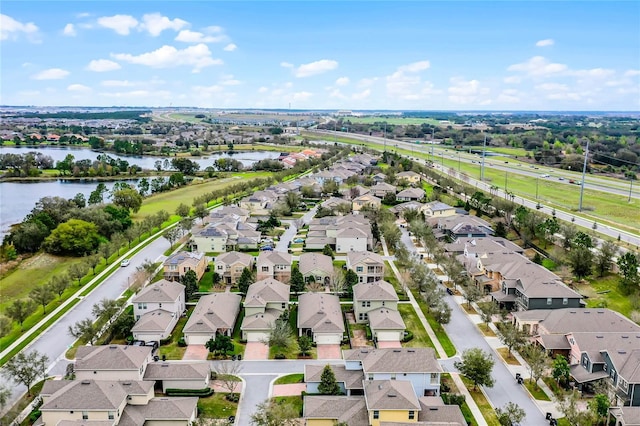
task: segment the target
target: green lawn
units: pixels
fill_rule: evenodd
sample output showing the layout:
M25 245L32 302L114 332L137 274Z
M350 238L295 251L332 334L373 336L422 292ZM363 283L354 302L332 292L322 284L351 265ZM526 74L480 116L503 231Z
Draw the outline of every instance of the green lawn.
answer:
M527 151L523 148L518 148L498 147L491 147L486 149L487 152L494 152L496 153L509 155L521 157L526 157L527 153Z
M515 365L517 366L521 365L519 361L513 356L513 354L510 355L507 347L501 347L496 349L496 350L507 364L511 365Z
M183 355L186 350L186 347L182 347L178 345L178 341L182 336L182 331L187 321L193 310L193 307L189 308L186 316L180 318L177 323L171 336L171 342L167 344L160 346L158 353L159 356L166 355L167 359L182 359Z
M618 285L620 278L614 274L609 274L602 278L594 277L588 279L588 284L579 284L575 287L579 293L589 297L586 301L588 307L606 307L621 313L626 316L629 317L633 309L632 302L630 297L622 294L619 290Z
M288 405L292 406L299 415L301 417L303 413L303 400L302 396L283 396L281 397L273 397L273 401L278 404Z
M441 324L438 323L428 311L426 302L422 298L418 293L418 292L412 289L412 292L417 302L424 314L428 322L436 335L437 338L445 351L447 356L452 356L456 354L456 349Z
M498 419L494 410L484 395L480 390L474 390L474 386L472 382L465 377L461 376L462 379L470 393L472 397L478 406L481 412L486 421L489 426L500 426Z
M537 384L532 382L528 379L525 379L525 385L529 392L530 392L534 399L539 400L546 401L550 401L550 399L544 391Z
M443 373L441 376L441 385L446 385L450 388L450 393L455 394L460 394L460 391L457 386L453 381L449 373ZM472 426L476 426L478 423L472 413L470 409L466 400L465 401L460 408L466 421Z
M414 338L408 342L401 344L405 347L428 347L435 348L425 329L419 319L413 307L409 304L399 304L398 309L405 323L407 330L411 330L414 334Z
M382 123L386 122L387 124L408 126L409 125L420 125L424 123L436 126L440 125L439 120L431 118L403 117L393 116L389 117L379 116L366 116L364 117L349 117L349 121L352 123L358 123L367 124Z
M238 404L238 403L227 401L225 397L226 393L215 393L207 398L199 398L198 407L199 417L206 419L226 419L230 416L235 416Z
M304 374L300 373L295 373L297 374L291 374L280 377L274 382L274 385L282 384L286 384L303 383L304 379Z

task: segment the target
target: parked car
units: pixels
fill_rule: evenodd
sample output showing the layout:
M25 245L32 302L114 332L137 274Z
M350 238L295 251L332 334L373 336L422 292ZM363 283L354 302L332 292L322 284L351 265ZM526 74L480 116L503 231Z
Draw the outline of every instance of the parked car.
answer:
M296 238L292 241L295 243L303 243L304 241L304 239L302 238Z
M122 266L120 267L125 267L129 266L130 262L130 260L129 259L126 259L122 260L120 264Z
M265 251L273 251L273 247L271 246L264 246L260 248L262 249L260 250Z

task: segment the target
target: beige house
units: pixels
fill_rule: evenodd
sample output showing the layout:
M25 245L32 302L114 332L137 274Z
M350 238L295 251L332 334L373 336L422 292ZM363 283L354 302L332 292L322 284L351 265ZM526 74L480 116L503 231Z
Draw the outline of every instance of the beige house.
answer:
M158 341L167 337L170 335L180 316L186 310L185 299L185 286L175 281L168 281L164 279L145 287L132 299L136 323L132 330L134 336L137 340L152 341Z
M211 339L215 339L218 334L231 335L240 309L241 296L237 294L224 292L206 295L201 297L193 311L183 330L184 337L187 344L203 345Z
M389 184L385 182L380 182L375 185L371 187L371 193L375 196L380 198L384 198L388 193L392 193L395 194L397 190L397 187L393 185Z
M304 395L303 416L307 426L331 426L337 423L343 423L352 426L369 426L368 414L364 396L345 396L323 395Z
M198 397L164 398L154 398L154 381L148 381L55 380L45 381L41 394L43 403L40 409L42 415L38 423L47 426L55 426L63 424L71 424L124 425L155 425L159 426L190 425L197 417Z
M369 194L362 195L358 197L353 199L352 204L352 211L360 211L363 207L368 206L374 208L380 208L382 200L374 195L367 193Z
M300 336L307 335L317 344L340 344L342 340L345 329L343 316L338 296L332 295L325 293L306 293L299 296L297 324Z
M224 221L227 222L231 221L234 222L246 222L249 216L249 211L234 205L225 206L212 210L208 216L204 218L204 223L219 223Z
M291 278L291 273L292 255L288 253L273 251L262 251L259 255L256 263L257 269L257 280L263 280L269 278L273 278L284 283L288 283Z
M368 312L369 325L373 338L376 343L383 342L394 342L396 347L401 347L401 342L404 337L406 326L400 313L396 310L389 308L378 308Z
M164 279L172 281L179 281L185 274L187 272L191 270L195 271L198 280L200 280L204 274L208 264L208 260L203 252L191 252L181 251L172 255L164 261L163 267L164 271Z
M77 380L120 380L139 381L143 380L147 366L153 360L152 353L152 347L148 346L118 345L107 345L103 346L81 346L77 348L74 370Z
M456 209L453 207L439 201L431 201L433 202L426 203L422 209L426 217L445 217L452 216L456 214Z
M244 268L253 269L254 263L254 257L248 254L235 251L224 253L217 256L214 261L214 271L220 275L222 282L228 285L235 285L240 277Z
M347 268L353 270L358 275L359 283L366 283L380 281L384 279L384 261L382 257L375 253L367 251L356 251L347 253L347 260L346 264Z
M207 361L178 361L162 362L152 362L147 367L145 375L145 380L155 381L157 387L161 387L162 391L166 393L167 389L204 389L210 387L211 367Z
M383 280L371 282L362 282L353 286L353 299L354 313L357 323L368 323L368 312L382 308L387 308L397 311L397 307L399 299L393 286L389 283Z
M403 180L412 185L419 184L421 177L419 174L413 171L405 171L403 172L398 173L394 176L396 177L396 181Z
M249 286L244 304L245 314L241 327L243 339L251 342L265 341L268 337L273 323L281 316L283 312L289 308L290 286L271 278L259 281Z
M425 191L421 188L408 188L403 190L396 194L396 200L400 202L419 201L423 199L426 195Z
M299 259L299 263L298 268L304 277L306 282L313 281L317 283L321 283L326 286L330 284L334 272L333 269L333 262L330 256L319 253L301 253Z
M131 329L134 339L149 342L158 342L169 337L176 325L180 315L173 312L170 312L162 309L158 309L142 315Z
M364 395L369 416L369 424L372 426L379 426L385 422L395 422L416 423L418 418L418 413L421 409L420 403L411 382L406 380L366 380L364 383Z

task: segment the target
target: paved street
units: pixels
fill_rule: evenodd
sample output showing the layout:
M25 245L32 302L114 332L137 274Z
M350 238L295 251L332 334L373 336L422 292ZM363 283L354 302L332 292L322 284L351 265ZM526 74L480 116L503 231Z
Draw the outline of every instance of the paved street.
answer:
M51 362L48 371L50 375L64 375L68 362L64 357L65 353L75 340L68 332L68 328L76 322L91 316L91 311L94 304L105 298L112 299L117 299L128 286L128 278L134 274L137 266L139 266L147 259L154 261L158 260L169 247L169 242L161 237L151 243L131 258L131 262L129 266L119 269L104 281L90 294L75 306L53 325L30 344L25 350L29 351L36 350L48 356ZM11 407L15 401L27 391L23 385L13 385L12 394L7 406Z
M289 243L294 239L296 234L298 230L295 224L296 220L287 221L289 224L289 226L281 236L275 247L275 251L288 252ZM317 206L315 206L301 217L303 223L308 224L312 220L315 215L317 210Z

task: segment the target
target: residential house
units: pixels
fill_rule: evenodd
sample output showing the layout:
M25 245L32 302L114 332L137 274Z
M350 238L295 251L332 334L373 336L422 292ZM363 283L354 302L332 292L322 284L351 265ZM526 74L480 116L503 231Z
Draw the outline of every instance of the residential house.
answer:
M421 177L419 174L413 171L402 171L404 172L397 173L395 176L397 181L401 180L405 180L408 184L412 185L416 185L420 183Z
M162 310L174 313L179 317L185 310L185 286L177 282L164 279L143 288L133 297L132 302L134 310L134 316L137 321L144 315L150 312L158 310Z
M452 216L430 218L426 220L435 230L434 232L437 238L441 239L448 238L451 242L459 238L486 237L493 236L494 232L489 223L482 219L475 216L457 214Z
M120 380L139 381L144 380L147 366L153 359L152 353L153 349L149 346L119 345L105 345L101 346L79 346L77 350L74 371L77 380Z
M321 395L305 395L303 403L303 415L306 426L330 426L339 423L347 424L350 426L369 426L369 419L365 400L363 396L343 396Z
M384 261L381 255L367 251L353 251L347 253L346 267L354 271L358 276L358 283L370 283L383 280L384 276Z
M372 176L372 178L373 182L378 183L385 182L387 175L383 173L378 173Z
M344 364L340 365L329 365L334 374L337 383L340 389L340 392L348 396L361 396L364 394L363 387L364 373L360 370L347 370ZM319 393L318 387L321 382L321 378L325 365L306 364L304 368L304 381L306 384L308 394L315 394Z
M425 198L426 192L421 188L408 188L403 190L396 194L396 200L402 202L419 201Z
M339 345L343 339L343 335L345 330L344 320L338 296L325 293L306 293L299 296L297 325L299 332L299 336L307 335L317 344L332 344Z
M397 188L396 186L387 183L383 181L378 183L371 187L371 193L375 196L380 198L384 198L388 193L396 194Z
M367 313L369 325L374 342L378 345L382 342L386 342L386 347L401 347L401 342L404 337L406 326L400 313L396 310L389 308L378 308L372 310Z
M265 341L268 337L271 329L275 321L289 308L290 286L272 278L267 278L250 285L244 303L245 315L241 326L242 334L242 338L247 341L254 342Z
M607 424L615 426L640 426L640 407L622 406L624 407L611 407Z
M256 230L257 224L240 221L220 221L222 222L212 223L202 230L196 233L192 237L191 246L193 250L198 250L208 252L219 253L227 251L231 251L239 249L244 250L254 250L258 248L260 243L261 233Z
M366 381L377 380L406 380L412 383L416 395L423 396L438 396L440 392L440 378L443 370L438 361L432 348L422 348L362 349L343 350L346 370L362 370Z
M192 252L180 251L168 257L163 263L164 277L166 280L175 281L180 281L186 272L193 270L196 274L198 280L200 280L204 274L208 264L208 260L203 252Z
M404 211L410 210L414 210L417 212L421 212L423 208L424 204L416 201L412 201L408 202L405 202L394 206L389 209L396 217L400 217Z
M208 253L219 253L234 249L233 245L228 247L227 243L229 236L225 230L218 229L215 225L211 224L192 235L191 244L192 250L200 251Z
M158 342L169 337L175 327L179 318L179 314L160 309L158 310L150 311L140 317L131 329L134 339L146 342Z
M578 308L583 306L582 296L564 284L560 278L542 266L531 261L522 255L515 253L503 253L490 256L488 259L477 259L479 271L482 267L491 271L491 278L497 278L500 282L500 289L491 293L492 299L508 310L556 309L563 308Z
M447 217L452 216L456 214L456 208L448 205L439 201L433 201L425 204L422 210L424 212L425 216L429 218L434 217Z
M240 208L244 209L249 211L251 215L268 215L279 199L275 192L267 190L253 192L253 194L244 198L240 202Z
M426 397L420 397L419 399L421 410L418 415L418 423L425 426L430 425L464 426L468 424L459 406L455 404L445 405L441 397L437 396L430 396Z
M40 394L43 402L40 408L41 416L37 423L47 426L53 426L65 424L84 424L133 426L138 425L191 425L197 417L198 397L164 398L154 398L154 381L113 381L91 380L53 380L46 381Z
M380 208L382 201L381 199L371 194L365 194L353 199L352 204L352 211L360 211L362 208L367 207L376 208Z
M371 249L373 245L373 239L370 222L364 215L353 214L342 216L329 216L321 218L313 219L309 225L309 229L305 243L306 249L315 249L319 250L328 244L338 253L343 253L351 251L360 251Z
M383 280L371 282L362 282L353 286L353 301L354 313L357 323L368 323L368 312L374 310L381 308L389 308L397 311L397 307L399 299L393 286L389 283Z
M257 273L257 280L263 280L269 278L273 278L284 283L288 283L291 278L291 273L292 255L288 253L273 251L261 251L256 261Z
M488 258L489 255L494 255L500 253L511 252L520 254L524 254L524 249L512 242L504 238L498 237L460 237L453 242L444 244L443 248L446 253L452 256L464 255L468 258Z
M340 190L340 192L345 199L352 200L360 196L371 193L370 189L360 185L357 185Z
M215 339L218 334L231 335L240 309L241 296L237 294L224 292L205 295L200 298L185 326L183 332L186 343L190 345L196 344L203 345L211 339Z
M301 253L299 257L299 262L298 266L299 270L305 278L305 282L313 281L317 283L321 283L326 286L330 285L331 280L334 274L333 261L331 257L320 253Z
M207 217L204 218L204 223L220 223L224 221L227 222L246 222L250 214L248 210L240 208L239 206L233 205L228 205L230 206L225 206L212 210Z
M148 364L145 375L145 380L155 381L156 387L166 393L168 389L192 389L196 390L208 388L210 386L211 368L207 361L161 361Z
M331 197L325 201L320 204L322 208L328 209L333 211L337 209L341 206L348 206L350 210L352 204L349 200L342 198L335 197Z
M248 254L235 251L230 251L232 252L223 253L215 257L214 262L214 271L220 275L222 282L228 285L236 285L245 267L252 271L254 264L254 257Z
M400 422L415 423L418 419L418 414L421 409L420 403L411 382L403 379L398 380L364 380L364 396L367 409L369 416L369 424L372 426L379 426L384 422Z

